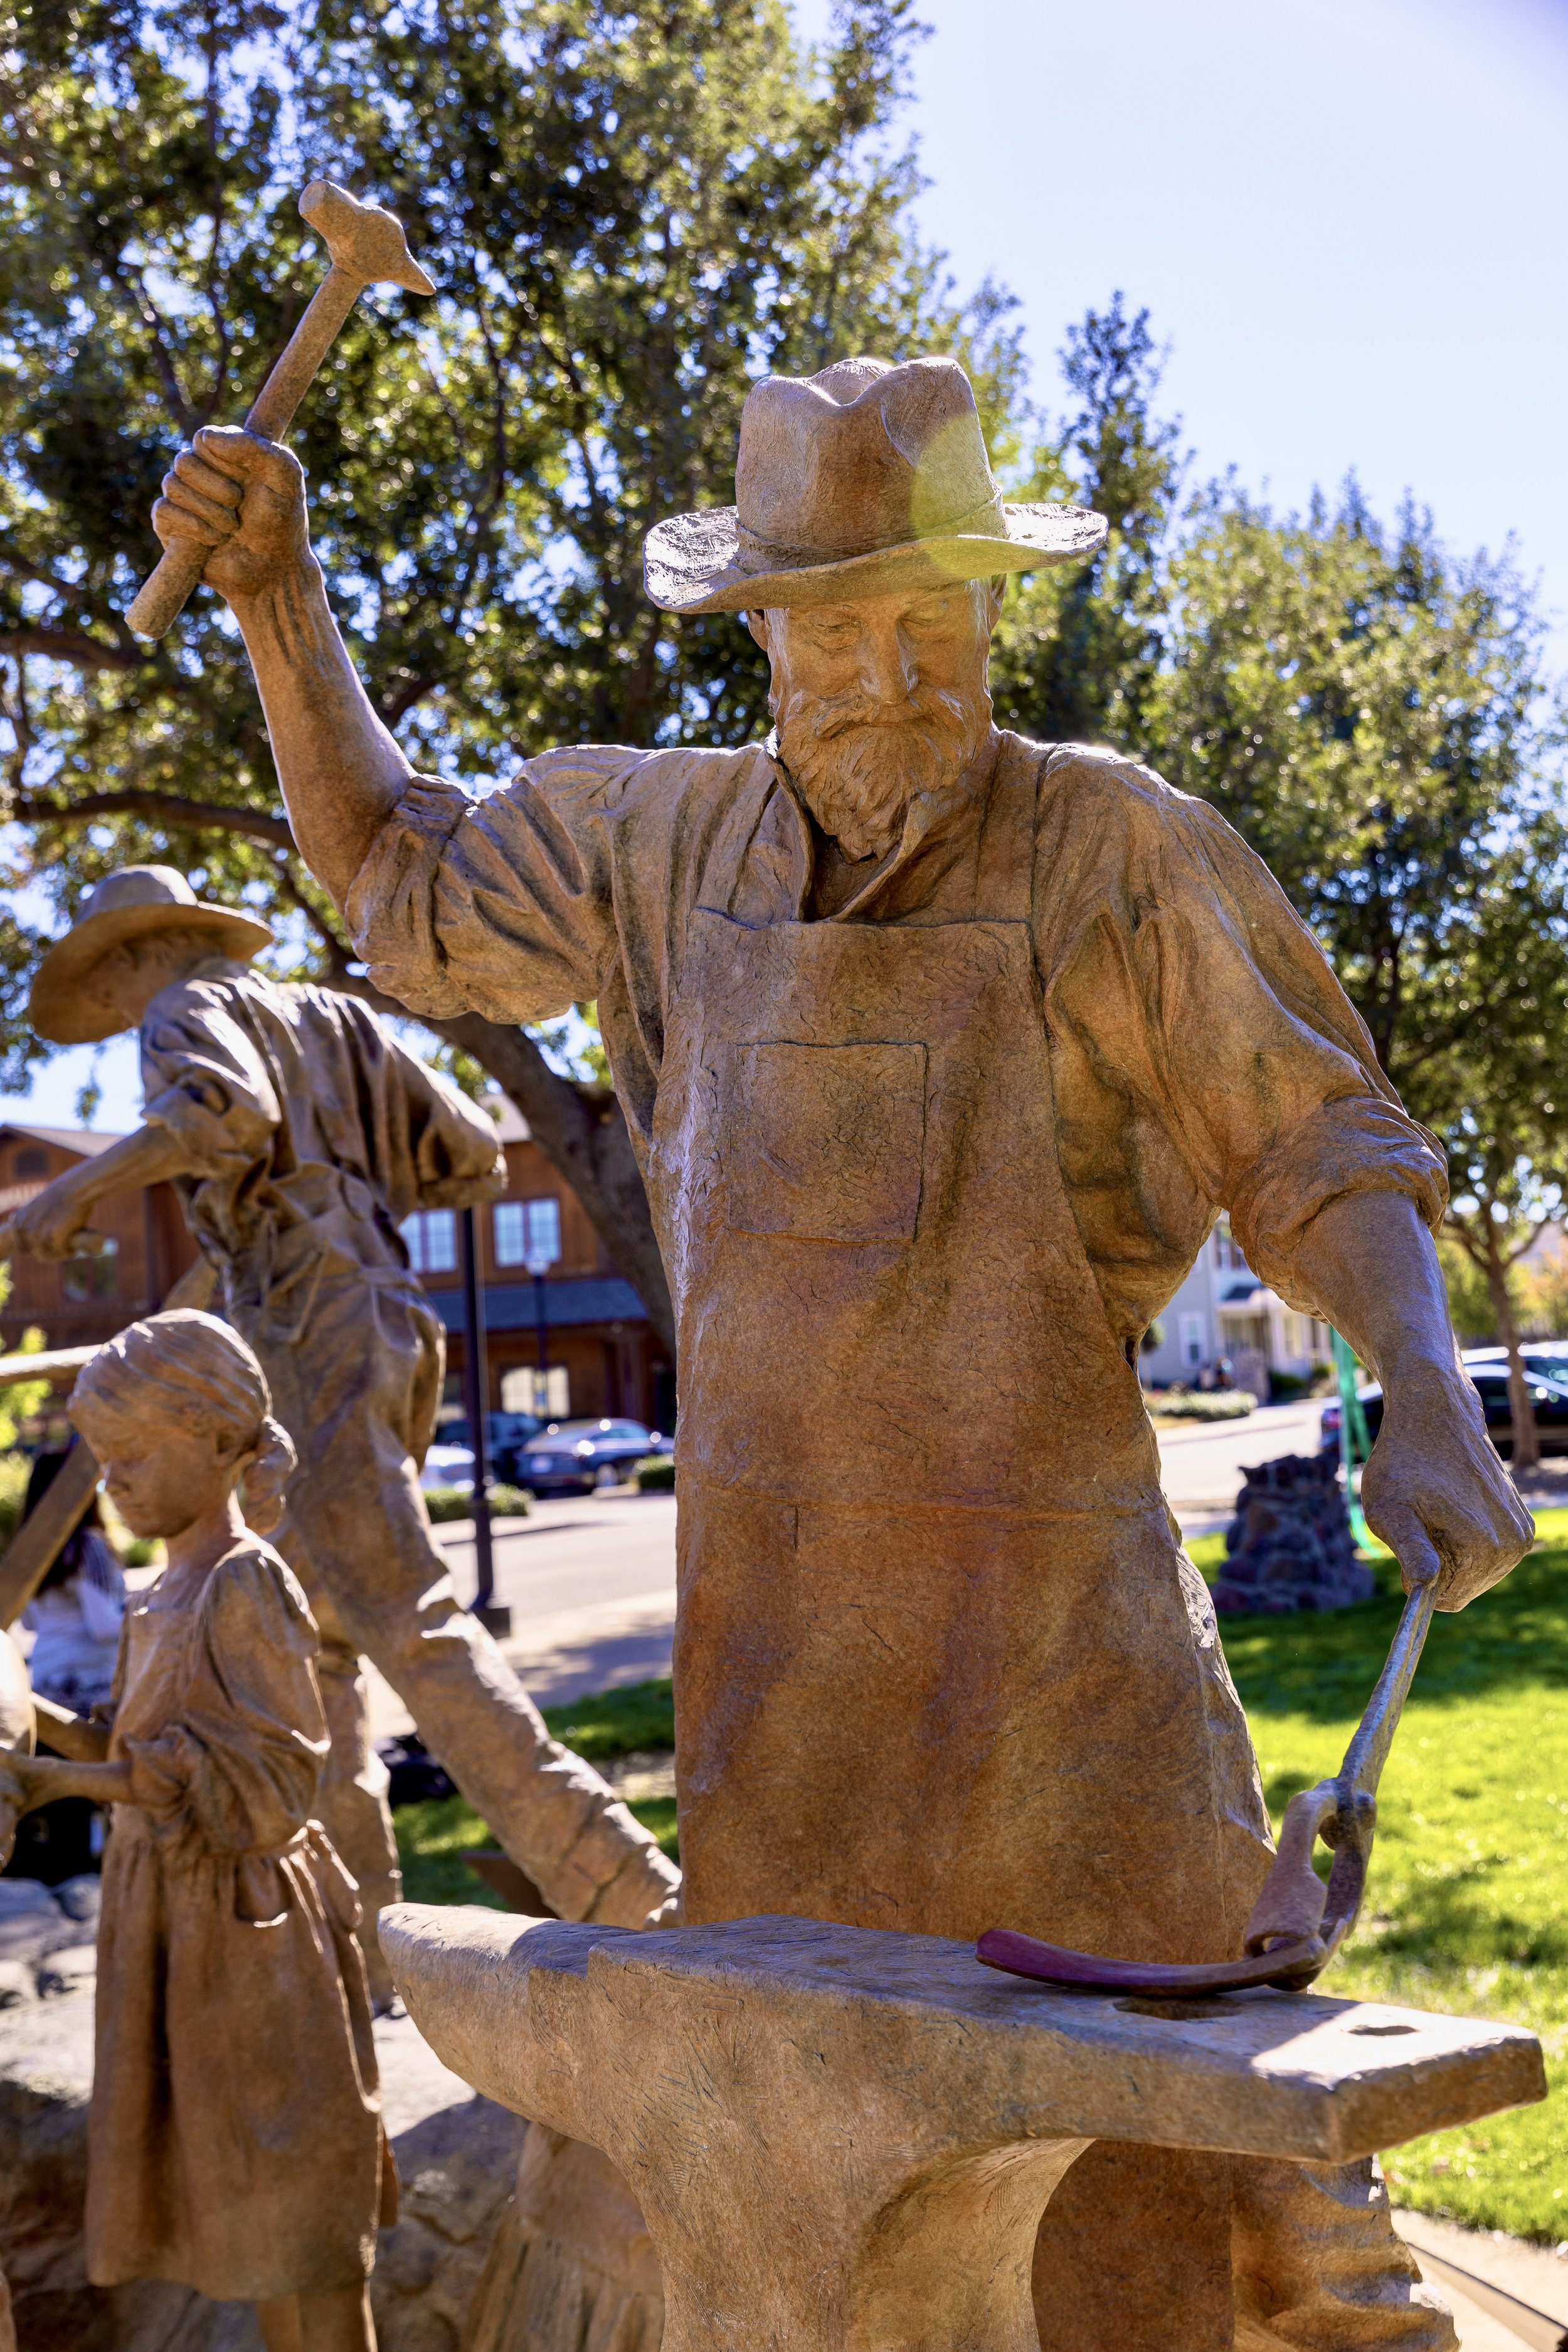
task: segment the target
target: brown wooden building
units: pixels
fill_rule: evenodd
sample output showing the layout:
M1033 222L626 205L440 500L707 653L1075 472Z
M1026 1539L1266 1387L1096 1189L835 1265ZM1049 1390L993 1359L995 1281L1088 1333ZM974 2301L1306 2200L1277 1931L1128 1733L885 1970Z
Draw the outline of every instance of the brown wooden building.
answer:
M618 1274L576 1196L530 1138L526 1124L508 1103L500 1126L510 1173L505 1197L474 1213L485 1301L490 1406L506 1411L537 1410L540 1309L542 1304L546 1375L542 1390L552 1418L625 1414L668 1430L673 1417L673 1382L667 1354L630 1284ZM20 1255L12 1262L12 1292L0 1313L0 1344L14 1349L27 1327L41 1327L50 1348L96 1344L157 1307L196 1254L174 1189L161 1185L107 1197L92 1211L92 1224L111 1244L102 1255L48 1264ZM426 1211L408 1220L404 1229L414 1267L447 1327L448 1338L447 1412L460 1411L464 1340L458 1212ZM119 1139L114 1135L0 1124L0 1217L36 1196L54 1177ZM528 1260L550 1255L542 1282L530 1274Z
M139 1316L156 1311L177 1278L197 1257L178 1196L167 1182L105 1198L91 1212L91 1224L108 1244L100 1254L48 1263L18 1254L11 1262L11 1292L0 1312L0 1338L6 1349L16 1348L26 1328L41 1328L51 1349L89 1345L104 1341ZM114 1134L0 1123L0 1220L35 1198L58 1176L121 1139Z
M509 1102L499 1124L509 1169L505 1197L475 1212L485 1315L490 1408L507 1411L547 1410L549 1417L626 1415L668 1432L674 1424L674 1379L666 1350L632 1286L619 1274L576 1195L530 1136L526 1124ZM460 1411L465 1335L457 1212L422 1212L404 1226L412 1263L447 1326L448 1351L447 1412ZM555 1253L542 1282L531 1276L526 1259L532 1251ZM547 1378L541 1404L539 1321L542 1304Z

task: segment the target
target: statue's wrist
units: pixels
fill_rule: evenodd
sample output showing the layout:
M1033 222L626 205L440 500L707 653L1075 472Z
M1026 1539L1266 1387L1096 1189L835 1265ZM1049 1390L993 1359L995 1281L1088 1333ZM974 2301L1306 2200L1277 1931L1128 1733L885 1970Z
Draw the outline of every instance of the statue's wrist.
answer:
M230 597L230 604L253 661L280 656L289 666L318 658L333 633L321 569L309 550L299 562L269 578L259 589L243 598Z
M299 556L268 575L256 589L225 591L226 600L243 627L249 621L265 625L268 618L310 601L325 601L324 581L321 568L311 549L307 545Z

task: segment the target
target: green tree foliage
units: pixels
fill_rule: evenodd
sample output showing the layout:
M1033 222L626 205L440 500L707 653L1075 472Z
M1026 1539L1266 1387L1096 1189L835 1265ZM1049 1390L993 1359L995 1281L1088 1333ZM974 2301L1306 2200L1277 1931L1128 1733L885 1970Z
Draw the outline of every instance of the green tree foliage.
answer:
M1456 562L1412 508L1385 534L1352 488L1335 510L1317 501L1305 518L1281 523L1227 490L1203 499L1170 559L1170 655L1148 702L1152 754L1174 782L1213 801L1266 859L1322 942L1370 1031L1381 1063L1409 1108L1436 1131L1449 1154L1452 1234L1486 1281L1499 1337L1510 1347L1517 1464L1528 1467L1538 1451L1509 1274L1545 1219L1557 1212L1568 1141L1568 1100L1550 1080L1568 996L1568 866L1539 624L1529 595L1507 562Z
M1010 586L993 659L993 688L998 720L1040 740L1109 740L1133 747L1145 743L1149 701L1167 654L1169 581L1164 558L1177 509L1183 468L1179 422L1154 416L1162 365L1144 310L1129 317L1120 292L1102 314L1092 311L1068 331L1060 368L1074 409L1058 429L1039 443L1016 492L1027 499L1071 499L1107 516L1110 527L1105 546L1091 562L1015 578Z
M760 372L808 373L854 350L963 349L999 423L1014 400L1019 362L992 293L963 313L908 228L913 163L888 142L912 32L910 0L847 0L819 55L797 46L781 0L659 0L634 14L592 0L405 0L402 5L167 0L34 0L10 21L0 129L11 171L0 209L0 659L11 814L28 824L35 876L67 907L107 866L143 857L174 863L217 897L247 899L281 920L297 969L354 985L331 908L292 856L249 674L227 614L205 590L157 648L132 638L122 614L156 552L147 512L174 449L203 423L241 418L322 268L294 200L320 171L392 205L442 291L435 303L382 288L356 309L291 436L311 478L313 530L335 607L381 713L416 763L479 782L557 740L743 740L763 723L763 657L732 616L673 624L641 595L640 540L656 519L728 496L741 403ZM635 1165L612 1097L560 1077L524 1034L472 1018L443 1032L511 1093L668 1330L668 1307ZM0 1008L11 1015L9 1083L28 1051L13 975L30 943L0 940Z

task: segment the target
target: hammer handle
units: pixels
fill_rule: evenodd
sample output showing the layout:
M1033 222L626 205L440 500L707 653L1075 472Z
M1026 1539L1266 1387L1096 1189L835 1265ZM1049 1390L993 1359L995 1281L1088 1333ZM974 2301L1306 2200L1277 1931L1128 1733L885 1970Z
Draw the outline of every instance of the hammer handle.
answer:
M279 441L289 427L297 409L366 281L335 262L313 296L283 352L271 369L262 390L246 417L245 430L264 438Z
M365 282L334 263L318 289L246 418L246 430L269 440L280 440ZM211 550L189 540L169 546L128 611L128 625L142 636L158 640L167 632L203 575Z

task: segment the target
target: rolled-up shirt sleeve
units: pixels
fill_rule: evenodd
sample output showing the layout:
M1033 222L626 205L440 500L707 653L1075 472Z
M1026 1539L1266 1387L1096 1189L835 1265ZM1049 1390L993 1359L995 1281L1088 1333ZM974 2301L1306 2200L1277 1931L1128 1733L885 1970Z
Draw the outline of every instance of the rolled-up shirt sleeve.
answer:
M508 1024L548 1018L598 992L602 976L616 952L609 833L605 822L647 755L621 749L591 746L552 752L527 763L510 784L477 802L440 779L416 778L379 835L345 899L345 920L375 985L426 1018L451 1018L468 1009Z
M219 992L194 981L164 992L151 1004L140 1040L146 1123L164 1127L184 1147L189 1171L201 1178L233 1178L266 1153L282 1114L271 1079L251 1040L226 1008Z
M1332 1199L1370 1191L1404 1192L1435 1230L1447 1201L1446 1162L1433 1138L1405 1113L1378 1065L1371 1038L1317 944L1264 866L1215 812L1136 770L1106 761L1136 784L1114 873L1103 826L1081 863L1097 886L1054 992L1054 1016L1076 1041L1105 1098L1134 1106L1129 1122L1157 1132L1185 1171L1184 1191L1205 1205L1206 1217L1224 1208L1250 1267L1292 1303L1315 1309L1291 1272L1294 1252L1307 1225Z

